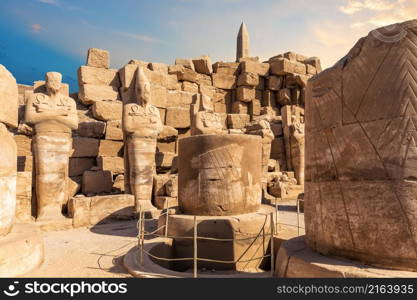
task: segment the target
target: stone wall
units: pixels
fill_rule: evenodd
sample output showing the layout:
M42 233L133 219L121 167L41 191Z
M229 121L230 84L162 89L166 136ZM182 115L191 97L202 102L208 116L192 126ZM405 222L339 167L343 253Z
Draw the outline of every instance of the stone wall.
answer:
M89 49L86 65L78 69L79 92L70 96L76 99L79 119L79 128L73 135L73 153L70 159L69 182L70 197L81 193L88 196L124 193L123 135L121 125L123 103L133 102L135 72L138 66L143 66L151 84L152 104L158 107L164 125L164 129L158 140L156 158L157 174L154 179L154 204L161 208L168 202L175 203L177 195L177 174L176 158L179 139L190 136L191 116L191 105L203 94L212 98L214 103L214 112L222 114L224 121L224 129L233 134L245 134L249 125L260 120L268 120L274 135L270 156L267 156L269 189L274 196L284 198L274 185L283 174L290 178L295 178L291 161L291 133L288 129L292 122L291 115L302 119L304 114L305 88L308 78L321 71L320 62L317 58L309 58L290 52L272 57L267 61L261 63L257 57L242 58L239 62L212 62L207 55L194 59L176 59L175 65L147 62L134 59L119 69L110 69L110 56L107 51L98 49ZM33 158L31 148L32 129L23 122L24 116L25 95L43 87L43 81L36 81L33 86L19 85L20 104L19 113L19 126L14 135L18 146L18 219L27 220L35 211L33 183ZM68 85L63 85L63 92L68 93Z

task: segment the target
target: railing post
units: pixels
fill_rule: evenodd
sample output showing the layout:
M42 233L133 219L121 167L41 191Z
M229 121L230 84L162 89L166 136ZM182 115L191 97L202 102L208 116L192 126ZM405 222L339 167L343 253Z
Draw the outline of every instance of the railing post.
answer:
M141 211L141 216L142 214L141 219L142 222L141 227L141 258L140 263L141 261L141 265L143 268L143 256L144 240L145 223L144 220L144 213L145 212Z
M141 211L139 211L138 220L139 218L137 227L138 229L138 247L139 249L138 256L140 264L141 264L141 260L142 244L142 239L141 241L142 233L142 226Z
M168 235L168 221L169 217L168 204L168 200L166 200L166 215L165 230L165 237L169 236Z
M276 211L275 218L275 232L278 232L278 202L276 197L275 199L275 207Z
M297 231L299 237L300 235L300 231L299 216L300 210L299 203L299 199L297 196L297 203L296 201L297 205Z
M194 218L194 233L193 237L194 245L193 264L193 277L196 278L197 278L197 262L198 264L197 255L197 220L195 215Z
M273 277L274 273L275 258L274 251L274 228L273 213L271 213L270 216L270 229L271 233L270 244L270 248L271 254L270 252L271 264L271 277Z

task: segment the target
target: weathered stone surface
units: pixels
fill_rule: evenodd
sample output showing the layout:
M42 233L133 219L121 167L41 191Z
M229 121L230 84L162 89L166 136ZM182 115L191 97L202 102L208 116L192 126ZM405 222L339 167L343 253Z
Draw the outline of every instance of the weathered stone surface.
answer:
M70 198L74 196L80 191L81 191L82 183L82 176L77 176L73 177L69 177L67 183L68 197Z
M117 88L120 87L120 82L119 78L118 71L114 69L106 69L94 67L86 66L81 66L78 70L78 82L80 86L84 84L103 85L109 86L113 86Z
M95 48L91 48L89 49L88 50L87 57L87 61L86 63L88 66L100 68L104 68L108 69L110 64L110 56L108 51Z
M227 117L228 127L231 129L241 129L245 127L250 120L250 115L246 114L228 114Z
M95 167L95 159L93 158L70 158L69 163L69 176L71 177L83 175L84 171L90 170L94 165Z
M15 141L17 146L17 155L20 156L32 156L32 139L29 137L25 135L15 135L14 138Z
M214 73L222 74L227 75L231 75L235 76L238 75L239 67L239 63L233 62L217 62L213 64L213 69Z
M170 107L168 109L167 107L166 120L166 124L169 126L176 128L189 128L191 124L191 120L190 113L189 109L186 108Z
M178 194L181 211L188 214L203 215L231 215L251 212L259 209L261 201L261 139L255 136L243 135L198 135L179 140L179 163Z
M123 157L123 142L110 140L100 140L100 142L97 156L110 157Z
M168 174L155 174L153 178L153 195L156 196L165 196L166 194L165 185L170 179L170 175Z
M71 156L72 157L96 157L98 154L99 145L100 141L99 139L80 137L74 137L73 140L73 152Z
M277 94L277 96L276 100L281 106L290 105L291 103L291 90L289 89L280 89Z
M173 142L177 140L178 136L178 129L177 131L174 127L168 126L163 126L163 130L161 132L158 136L158 142Z
M97 167L101 169L102 170L107 170L112 172L112 174L123 174L124 172L124 161L123 157L105 157L99 156L101 157L97 157Z
M238 101L247 102L251 102L254 98L255 100L256 90L256 89L251 87L241 86L239 86L236 91L236 98Z
M155 206L159 209L164 209L178 206L178 200L176 197L162 196L158 196L156 197L155 198Z
M254 87L259 85L259 76L258 74L250 73L241 73L238 78L237 86L250 86Z
M270 66L268 63L260 63L249 61L244 61L240 64L241 72L246 73L252 73L257 74L260 76L266 76L269 74L269 70Z
M170 169L173 163L174 158L176 155L175 153L171 152L157 152L155 156L155 159L156 167L162 170Z
M104 135L106 131L106 123L92 119L88 121L83 121L79 123L79 126L77 132L79 136L85 137L98 138L102 138Z
M110 86L98 85L89 84L85 84L80 87L78 94L78 97L81 102L85 104L93 104L96 102L106 100L120 100L118 89L114 87Z
M196 58L192 60L194 65L195 70L196 72L204 74L209 75L212 73L213 73L212 65L210 57L206 55L203 55L202 57Z
M15 78L13 76L4 66L0 64L0 103L1 107L0 114L0 122L3 122L9 126L14 127L18 127L18 100L19 102L18 93L18 89Z
M119 141L123 140L123 136L122 125L121 120L111 120L113 121L108 121L106 126L105 139L110 140L114 140Z
M88 226L110 222L114 220L125 220L134 218L134 196L132 195L122 194L124 195L111 195L88 197L74 197L69 200L69 213L73 220L73 224L74 228Z
M175 66L169 66L169 74L176 74L178 79L179 80L184 81L197 82L197 73L194 71L181 65L177 65Z
M163 63L156 63L152 62L148 64L150 65L149 66L150 70L161 73L167 74L168 72L168 65Z
M269 90L265 90L264 92L263 90L262 105L263 106L269 106L276 107L276 94L273 92Z
M376 265L405 270L417 270L416 236L416 181L417 175L414 119L416 114L413 104L416 100L416 91L417 20L395 25L388 36L399 36L406 32L408 36L388 43L381 37L389 30L381 29L359 40L352 50L339 63L310 80L306 105L306 172L305 213L307 244L313 249L323 254L341 256Z
M234 89L236 86L237 77L236 76L218 73L213 73L212 76L213 82L213 86L214 86L221 89L225 89L227 90Z
M18 156L17 159L17 171L20 172L31 172L33 169L33 156Z
M181 87L182 91L190 92L191 93L195 94L199 92L199 88L198 84L185 81L184 80L181 84Z
M249 110L249 107L247 102L238 101L234 101L232 104L231 109L231 113L234 114L248 114Z
M208 97L214 98L214 97L216 93L216 88L212 86L208 85L199 85L199 93L203 95L210 96Z
M177 197L178 195L178 175L170 175L170 179L168 181L165 185L165 191L168 196L173 197Z
M117 120L121 120L122 116L122 114L123 106L121 101L101 101L94 103L92 106L92 111L94 118L104 121Z
M156 148L158 152L170 152L175 153L176 151L176 142L174 141L172 142L158 142Z
M15 217L18 222L28 222L32 221L32 207L31 203L32 197L32 172L17 172L16 189L16 210Z
M252 116L259 116L261 113L261 101L258 99L253 99L249 104L249 114Z
M316 69L317 73L321 72L322 70L320 59L317 57L311 57L304 60L304 62L305 64L313 66ZM308 69L308 66L307 67Z
M283 75L295 73L300 74L306 74L306 65L302 63L300 63L296 61L291 61L285 58L281 58L279 59L273 60L270 65L270 72L275 75Z
M82 186L82 191L85 195L105 193L110 193L112 189L113 182L112 173L109 171L86 171L83 173Z
M184 67L188 68L194 71L195 70L193 62L191 59L186 59L178 58L176 59L175 60L175 65L180 65Z
M167 88L163 86L152 84L151 87L151 104L158 108L165 108L167 105Z
M242 214L235 216L201 216L197 217L198 232L205 237L223 239L235 239L231 241L198 240L197 248L202 258L217 260L239 261L236 263L224 264L226 263L199 262L199 268L203 268L219 270L235 270L247 272L259 272L262 265L265 261L261 257L267 252L264 250L268 248L270 235L266 234L264 239L248 239L248 236L255 236L262 232L269 233L271 221L270 216L274 211L274 207L262 205L260 211L255 213ZM169 216L168 236L186 237L188 238L177 238L174 242L176 245L177 257L192 257L193 253L193 242L192 238L193 234L194 216L186 214L175 214ZM192 268L192 262L187 261L177 265L184 269L188 269ZM158 223L159 227L165 224L165 215L159 218Z
M124 193L125 191L125 179L124 175L117 175L114 181L112 189L113 192L117 192Z
M277 91L281 89L283 84L283 77L279 76L268 76L267 79L267 87L268 89L273 91Z
M167 102L166 107L171 108L176 108L180 107L185 108L189 107L190 104L192 104L195 98L195 93L185 91L181 91L173 90L172 91L168 91L167 96Z

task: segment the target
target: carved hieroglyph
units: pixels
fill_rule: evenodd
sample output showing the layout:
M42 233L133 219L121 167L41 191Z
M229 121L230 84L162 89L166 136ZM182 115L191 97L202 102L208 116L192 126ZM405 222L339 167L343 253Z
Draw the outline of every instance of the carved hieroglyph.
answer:
M367 37L360 39L348 55L331 68L310 80L306 105L306 159L305 214L307 242L310 247L323 254L344 256L372 264L417 271L417 130L417 20L372 31Z
M150 84L141 66L137 69L136 84L136 89L137 103L129 103L124 106L123 117L123 128L125 135L125 155L126 167L125 174L128 174L125 178L128 182L130 192L135 196L135 207L136 211L147 211L156 209L151 202L152 195L153 177L155 170L155 157L157 138L163 127L158 109L154 106L150 104L151 99Z
M199 135L181 139L179 143L179 175L178 182L179 204L182 212L187 214L217 216L221 216L248 213L257 211L261 203L261 182L262 178L261 163L261 138L257 136L243 135Z
M18 91L16 81L10 72L2 65L0 65L0 146L1 150L0 163L0 237L9 233L12 227L15 215L16 203L16 186L17 164L17 147L12 135L8 130L6 126L13 127L17 126Z
M33 144L36 168L36 180L37 216L37 221L47 221L64 218L61 213L62 205L68 201L67 182L68 175L69 157L72 147L71 131L78 128L78 119L75 101L71 98L60 93L62 77L60 73L54 72L48 72L45 77L46 85L46 93L33 93L28 98L25 114L26 122L34 125L36 133Z

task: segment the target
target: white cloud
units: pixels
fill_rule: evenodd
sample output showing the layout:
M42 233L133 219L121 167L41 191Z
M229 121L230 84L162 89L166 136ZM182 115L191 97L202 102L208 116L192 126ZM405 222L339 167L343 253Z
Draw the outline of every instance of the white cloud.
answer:
M152 37L145 35L136 34L127 32L116 32L116 33L126 37L134 39L139 41L146 42L156 43L157 42L161 42L161 41Z
M29 26L31 27L30 28L33 33L40 33L42 30L43 29L41 25L39 24L33 24Z
M402 22L411 19L417 18L417 0L347 0L346 5L339 8L341 12L345 13L351 17L351 27L353 28L377 26L378 27L388 25L399 22Z
M39 2L47 4L56 5L59 3L55 0L38 0Z

